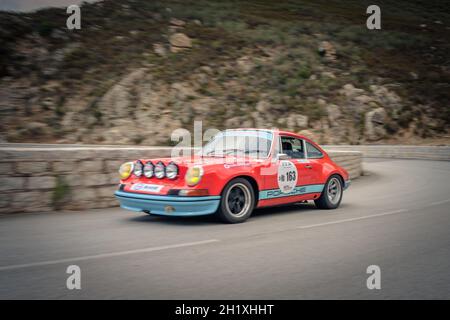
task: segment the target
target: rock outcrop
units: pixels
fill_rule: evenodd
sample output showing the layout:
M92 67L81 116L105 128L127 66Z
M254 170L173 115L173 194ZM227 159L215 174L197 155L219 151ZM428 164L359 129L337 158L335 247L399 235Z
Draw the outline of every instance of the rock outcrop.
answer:
M386 135L386 131L384 126L386 119L386 112L384 108L377 108L365 114L365 130L366 136L368 140L373 141L379 140Z
M170 41L171 49L170 47L171 52L175 53L188 49L192 48L192 40L188 36L183 33L175 33L170 37Z

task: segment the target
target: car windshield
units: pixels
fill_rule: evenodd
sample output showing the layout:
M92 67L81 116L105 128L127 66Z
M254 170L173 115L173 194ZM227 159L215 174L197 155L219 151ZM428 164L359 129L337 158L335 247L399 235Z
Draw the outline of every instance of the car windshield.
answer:
M206 144L200 152L201 155L206 156L221 156L223 157L229 155L242 156L246 156L254 158L267 158L269 154L271 145L272 144L273 134L268 131L244 130L241 131L237 130L222 131L214 137L210 142Z

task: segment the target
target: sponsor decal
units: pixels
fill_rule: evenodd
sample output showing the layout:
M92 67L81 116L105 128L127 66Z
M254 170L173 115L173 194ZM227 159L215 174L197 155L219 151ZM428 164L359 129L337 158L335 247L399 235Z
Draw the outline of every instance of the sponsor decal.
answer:
M233 168L238 167L247 167L250 165L248 164L241 164L237 163L239 164L225 164L223 165L225 169Z
M163 187L163 185L148 184L140 183L136 183L131 186L130 190L137 191L143 191L159 193Z
M292 162L287 160L282 160L284 161L280 161L280 164L278 170L278 184L279 188L282 192L287 194L293 191L297 184L297 178L298 176L296 167Z
M264 190L260 191L260 195L259 197L261 200L275 198L285 197L305 194L312 193L320 193L323 191L324 185L322 184L318 184L316 185L312 185L298 186L294 188L291 192L287 193L283 192L279 189Z

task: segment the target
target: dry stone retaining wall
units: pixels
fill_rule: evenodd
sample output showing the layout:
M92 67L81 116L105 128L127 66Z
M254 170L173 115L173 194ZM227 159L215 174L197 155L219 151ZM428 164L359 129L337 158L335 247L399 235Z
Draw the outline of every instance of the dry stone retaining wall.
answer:
M331 146L324 146L325 149L349 151L349 150L362 152L365 158L386 158L409 159L434 160L450 161L450 146L437 146L391 145L333 145Z
M110 146L67 146L35 145L5 144L0 147L0 213L37 212L60 210L83 210L97 208L113 207L119 205L113 195L119 181L117 171L121 163L139 158L165 157L170 155L172 149L168 147L132 147ZM349 171L352 179L358 177L362 171L362 153L353 151L329 151L330 156L338 163Z

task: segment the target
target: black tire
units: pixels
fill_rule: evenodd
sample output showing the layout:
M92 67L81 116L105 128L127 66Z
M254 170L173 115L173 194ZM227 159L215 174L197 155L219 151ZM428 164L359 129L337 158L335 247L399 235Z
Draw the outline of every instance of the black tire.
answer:
M227 184L222 192L220 205L216 214L224 223L239 223L243 222L249 218L255 206L255 194L252 186L249 181L243 178L235 178Z
M316 200L314 200L316 207L323 209L334 209L338 208L342 199L343 193L343 186L342 179L337 175L330 176L325 185L322 193L320 197ZM333 190L336 192L334 194Z

